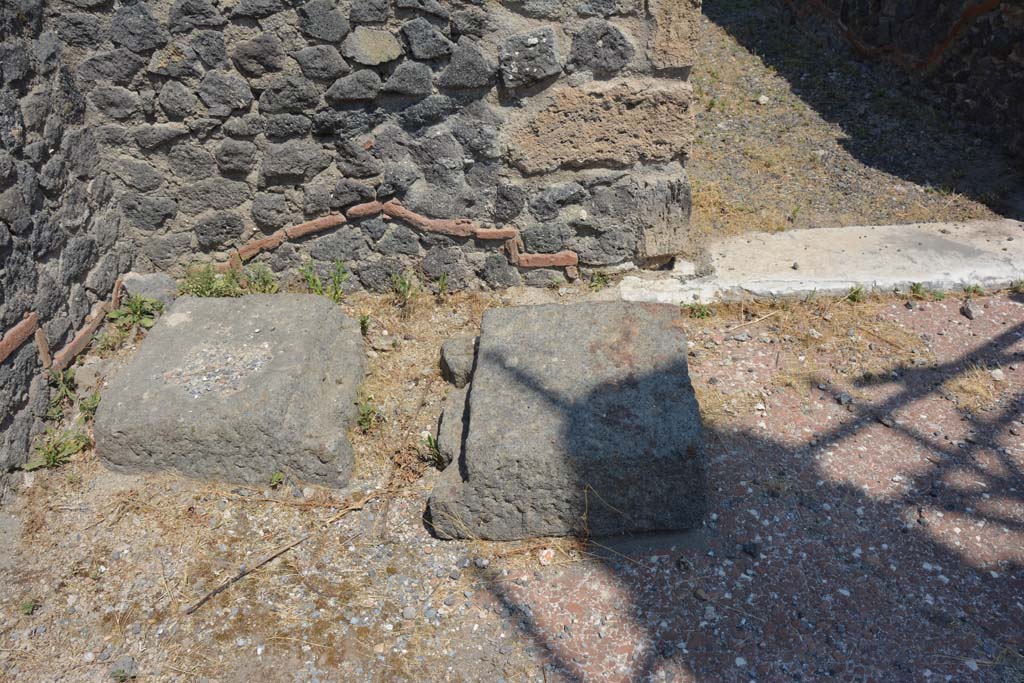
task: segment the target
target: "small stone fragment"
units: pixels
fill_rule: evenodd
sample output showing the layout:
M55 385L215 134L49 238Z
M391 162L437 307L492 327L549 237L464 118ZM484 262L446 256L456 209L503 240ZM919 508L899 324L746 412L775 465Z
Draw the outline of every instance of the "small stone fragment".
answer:
M292 57L297 61L303 73L307 78L319 80L332 80L349 73L350 67L341 56L337 49L328 45L313 45L292 53Z
M489 86L493 80L497 68L481 49L477 42L463 35L459 40L448 65L440 75L439 84L443 87L453 89L475 89Z
M442 345L441 354L441 366L442 376L457 387L461 388L467 385L471 376L476 353L477 337L473 336L463 336L448 340Z
M604 75L616 73L625 67L634 56L635 50L624 34L615 26L601 19L591 19L586 22L581 30L573 39L570 57L570 65L577 70L590 70L595 73Z
M412 55L417 59L436 59L452 53L454 44L428 21L421 17L417 18L403 25L401 30L407 41Z
M959 310L962 315L970 320L974 320L982 316L983 312L982 307L975 303L972 299L968 298L963 304Z
M358 23L382 23L387 21L388 15L388 0L353 0L349 13L349 18L351 22Z
M426 96L432 92L432 71L426 64L410 61L401 62L382 87L383 91L406 96Z
M337 80L325 93L325 97L329 102L338 103L372 100L379 94L382 86L379 76L375 72L368 70L361 70Z
M311 38L328 43L336 43L346 36L350 30L350 26L344 15L335 6L333 0L311 0L297 9L300 30Z
M506 41L501 50L500 65L502 77L505 87L514 88L533 84L562 72L556 48L554 31L550 28L543 28L532 32L513 36Z
M360 26L347 36L342 45L342 55L360 64L374 66L392 61L402 56L402 48L396 38L388 31L380 29L372 29Z
M138 296L159 301L166 307L170 305L177 297L178 291L177 283L167 273L158 273L144 274L136 272L130 272L122 276L122 284L124 288L124 293L130 296Z

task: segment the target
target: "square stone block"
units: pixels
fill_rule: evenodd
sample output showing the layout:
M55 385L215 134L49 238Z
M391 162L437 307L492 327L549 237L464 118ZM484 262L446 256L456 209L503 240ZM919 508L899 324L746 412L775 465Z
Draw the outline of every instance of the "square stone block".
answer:
M677 306L608 302L492 309L484 317L475 368L469 388L466 436L457 459L443 472L429 502L430 521L438 536L503 540L556 535L611 535L635 532L689 529L701 524L705 507L705 483L699 410L686 365L687 349L682 317Z
M359 327L326 298L309 295L256 295L228 299L182 297L158 320L127 367L117 374L102 396L95 423L96 450L102 461L113 470L128 471L174 470L188 476L260 485L269 483L276 471L300 480L330 486L342 486L349 478L354 457L346 432L357 414L357 390L367 369Z

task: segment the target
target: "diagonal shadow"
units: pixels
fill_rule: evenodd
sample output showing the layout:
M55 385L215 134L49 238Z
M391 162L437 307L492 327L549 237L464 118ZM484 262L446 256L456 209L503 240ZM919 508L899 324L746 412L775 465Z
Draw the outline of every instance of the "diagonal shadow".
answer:
M703 0L703 14L790 83L793 92L824 119L839 126L845 136L839 143L854 157L865 164L922 186L962 193L1008 218L1024 218L1024 164L1006 149L1007 137L966 118L963 109L927 96L928 89L901 70L884 62L860 62L851 54L825 49L822 40L802 31L782 2L763 2L759 0Z
M1021 680L1024 675L1024 613L1015 604L1024 585L1024 467L998 441L1024 413L1024 390L1011 397L1003 411L991 417L967 416L963 423L964 439L947 443L902 419L887 421L888 454L911 450L926 455L930 465L908 474L896 495L869 494L856 482L830 474L822 459L834 451L870 443L871 431L881 429L880 420L939 397L940 383L964 372L974 362L1005 366L1021 360L1024 323L1018 323L973 351L937 365L902 369L896 393L880 401L849 406L849 419L818 436L812 445L797 445L748 430L708 429L706 435L713 555L720 553L727 572L743 566L774 600L739 608L722 603L731 621L703 636L709 603L690 596L665 601L663 594L679 595L679 588L700 589L704 575L723 568L701 550L679 554L680 565L692 568L677 575L635 568L635 561L616 554L600 553L595 572L627 593L630 619L644 645L637 648L627 670L600 677L545 624L557 618L559 609L498 579L497 569L475 571L545 662L544 680L578 683L601 679L637 683L652 680L746 680L747 670L736 670L736 654L761 639L761 680L819 680L848 674L881 680L915 680L912 671L921 661L960 662L974 656L985 665L967 680ZM504 365L508 375L563 415L566 462L577 466L575 487L582 492L587 485L586 454L571 452L573 444L585 443L575 431L592 427L595 410L603 414L618 401L634 402L635 394L618 383L602 384L575 401L521 368ZM851 543L887 548L891 567L939 567L942 572L917 583L883 567L840 557ZM747 509L755 499L769 510L802 555L786 555L786 548L760 548L764 531L746 518ZM962 546L940 520L948 519L995 536L988 548ZM784 492L734 494L727 489L734 482L770 481L780 471L794 484ZM851 587L824 602L819 576ZM667 371L635 379L640 387L664 386ZM652 538L646 548L665 551L673 540ZM873 642L871 650L852 650L849 641ZM673 644L682 640L690 644L685 652ZM795 623L778 625L780 613ZM1003 578L989 581L982 569ZM913 603L919 592L925 606ZM917 520L906 518L917 509Z

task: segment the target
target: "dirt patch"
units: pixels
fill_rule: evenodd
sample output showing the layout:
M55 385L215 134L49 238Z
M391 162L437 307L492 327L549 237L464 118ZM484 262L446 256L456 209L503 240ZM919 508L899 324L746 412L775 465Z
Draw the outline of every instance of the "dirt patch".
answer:
M969 321L959 313L959 299L878 298L717 306L708 318L687 318L691 371L707 419L711 508L701 542L658 536L626 547L613 540L535 540L516 543L439 542L423 526L424 502L438 474L421 456L424 433L432 431L449 387L438 376L438 349L447 336L475 333L486 307L602 297L581 287L419 297L402 309L388 297L353 296L341 304L356 319L366 314L371 373L365 397L383 416L352 435L359 463L353 484L341 492L290 481L260 487L228 486L165 475L125 476L106 471L88 451L61 468L20 475L20 488L5 507L11 562L0 564L0 670L18 681L94 681L108 678L115 661L132 656L144 681L217 681L572 681L721 680L722 672L765 680L841 676L999 681L1021 674L1021 616L1013 601L1024 585L1022 398L1024 394L1024 305L1005 295L974 297L981 315ZM973 367L1003 370L999 393L971 412L943 388ZM184 611L225 580L306 532L314 536L189 614ZM349 498L369 494L380 497L325 528Z
M883 65L859 63L852 55L826 50L791 22L780 4L737 0L706 0L701 18L696 62L691 75L698 132L686 165L693 191L693 222L697 247L718 236L757 230L989 219L1002 215L1013 217L1021 183L1020 174L995 143L964 128L954 117L921 97L904 75Z

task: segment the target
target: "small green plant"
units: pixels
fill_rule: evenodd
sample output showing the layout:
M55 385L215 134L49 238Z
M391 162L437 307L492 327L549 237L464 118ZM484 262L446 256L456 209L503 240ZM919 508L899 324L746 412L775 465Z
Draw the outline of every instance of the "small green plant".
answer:
M946 293L942 291L936 290L931 291L931 296L934 301L942 301L946 299Z
M123 305L108 314L108 319L112 321L115 327L125 330L130 330L138 327L145 329L151 328L155 323L156 318L162 311L163 306L162 302L137 295L132 295L126 299Z
M859 303L864 301L866 297L864 289L862 285L855 285L849 292L844 299L852 303Z
M598 292L602 290L608 286L609 282L608 276L604 273L598 272L594 272L591 278L588 286L591 291Z
M363 336L367 336L370 328L371 321L371 317L367 314L362 314L359 319L359 324L361 333Z
M21 614L26 616L30 616L39 608L39 604L36 600L33 599L22 602L20 606L20 610Z
M270 268L266 264L258 263L249 266L245 268L245 274L246 288L249 293L260 294L276 294L279 290L279 284Z
M921 282L916 282L911 284L910 291L912 298L919 299L924 299L927 297L928 291Z
M75 373L74 368L69 368L63 371L52 370L49 375L49 385L51 389L49 406L47 412L47 418L52 421L60 420L64 415L65 409L74 404L76 388Z
M984 294L984 290L980 286L975 284L974 284L964 286L963 290L966 295L971 296L980 296Z
M351 277L343 262L335 259L330 276L330 280L326 285L311 264L306 264L298 270L303 277L310 292L317 295L327 296L335 303L340 303L344 295L343 286Z
M1020 295L1024 295L1024 280L1015 280L1010 285L1010 291L1015 294Z
M87 423L94 419L96 411L100 402L100 396L98 392L93 392L92 394L79 402L79 410L83 418Z
M270 481L270 487L275 489L282 485L284 481L285 477L284 472L277 471L272 474Z
M183 282L179 286L180 293L198 297L237 297L243 294L240 282L241 274L238 269L233 268L223 273L216 272L211 264L203 264L190 267Z
M368 400L363 400L359 405L359 411L358 424L362 432L366 434L373 430L380 421L382 421L383 417L378 407L374 405Z
M30 471L43 468L55 468L67 463L69 459L91 445L91 441L88 435L83 432L75 430L67 430L59 432L50 427L35 448L36 458L23 466L24 471Z
M444 298L448 293L448 273L443 271L437 283L437 297L440 299Z
M420 450L422 459L430 465L438 469L443 469L445 465L444 459L441 453L437 439L432 435L427 435Z
M712 317L714 314L714 310L707 304L697 302L683 306L689 317L697 319L706 319Z
M408 313L414 300L417 294L417 288L414 279L410 273L406 272L405 273L392 275L392 286L394 294L394 304Z

